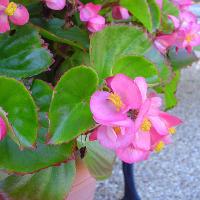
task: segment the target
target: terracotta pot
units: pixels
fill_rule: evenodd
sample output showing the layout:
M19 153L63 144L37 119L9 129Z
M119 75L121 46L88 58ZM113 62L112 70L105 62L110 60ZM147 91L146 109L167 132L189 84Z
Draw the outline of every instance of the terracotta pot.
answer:
M88 170L84 164L81 160L78 160L76 164L76 176L70 192L68 196L65 200L93 200L96 187L96 181L90 174Z

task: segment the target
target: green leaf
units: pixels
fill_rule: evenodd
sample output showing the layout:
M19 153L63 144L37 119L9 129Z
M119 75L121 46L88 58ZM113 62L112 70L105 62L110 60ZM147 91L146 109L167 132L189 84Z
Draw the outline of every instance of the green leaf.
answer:
M81 49L88 48L89 44L89 38L87 32L78 28L79 27L74 27L66 29L63 28L65 21L57 18L55 18L48 20L34 18L34 19L31 20L33 24L32 25L39 31L42 36L50 40L61 43L70 45Z
M40 73L48 69L48 67L52 64L53 60L52 61L52 56L48 50L42 47L41 39L37 31L27 25L16 29L15 35L4 34L0 35L0 47L1 51L0 58L0 74L17 78L24 78L32 76Z
M169 58L169 59L173 68L173 70L177 70L190 65L194 62L197 62L198 60L198 58L194 52L188 53L186 50L180 49L179 50L177 53L174 47L172 50L171 48L168 54Z
M101 180L109 178L112 174L113 166L115 162L115 154L112 150L105 148L96 141L91 142L87 140L86 140L84 136L80 136L77 141L78 143L78 147L80 148L82 147L86 147L86 154L83 160L92 176L96 179L99 180Z
M144 77L147 81L149 83L156 83L160 82L157 68L156 67L152 62L141 56L133 55L131 56L125 56L121 58L114 64L113 73L114 74L122 73L128 76L133 79L139 76L140 76Z
M32 174L21 176L13 175L0 182L0 186L2 191L6 193L12 200L45 200L43 199L50 200L61 200L65 199L65 198L69 192L73 182L75 175L75 161L71 161L66 164L62 164L61 166L51 167L43 170L34 174Z
M161 15L160 12L160 8L159 10L157 3L154 1L156 0L121 0L120 3L122 6L126 8L146 27L149 32L151 32L159 27Z
M21 174L32 173L42 169L46 168L55 164L58 164L68 160L72 153L74 143L65 144L57 146L49 145L44 144L40 143L37 144L37 148L34 150L28 149L22 150L24 151L19 150L18 146L8 137L7 137L2 141L0 143L0 170L2 170L6 171L10 173L19 173Z
M177 99L175 95L179 81L180 77L180 72L178 71L177 70L174 74L174 76L172 80L165 86L164 91L165 103L165 107L166 109L170 109L177 105Z
M92 127L94 124L90 110L89 103L90 98L94 91L97 89L98 79L95 71L90 68L81 66L77 67L71 69L63 75L54 90L53 97L50 107L49 117L50 121L49 135L51 138L49 143L59 144L64 142L68 142L75 138Z
M156 48L152 46L149 50L150 51L146 52L145 57L149 60L156 65L159 72L159 77L161 80L161 84L165 84L166 83L171 79L172 75L172 70L170 66L169 67L169 62Z
M104 30L93 35L91 39L90 52L90 58L92 67L96 70L99 76L100 82L100 83L107 77L112 75L112 68L114 64L119 57L123 55L137 54L140 55L144 54L144 52L146 52L150 46L150 42L146 34L145 34L139 29L135 27L121 26L109 26L104 29Z
M28 91L23 84L16 80L11 78L7 78L2 76L0 76L0 87L1 91L0 100L0 106L8 114L7 116L9 123L13 130L21 145L27 147L31 147L36 142L38 123L37 118L36 107L31 96Z
M40 112L48 112L50 103L52 97L53 89L45 82L41 80L34 80L34 81L31 87L32 95L36 103L40 110Z

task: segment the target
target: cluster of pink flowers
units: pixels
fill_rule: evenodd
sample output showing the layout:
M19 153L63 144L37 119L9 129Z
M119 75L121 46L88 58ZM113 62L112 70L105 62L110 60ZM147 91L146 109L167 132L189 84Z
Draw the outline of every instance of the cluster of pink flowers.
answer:
M162 102L161 98L154 93L147 94L148 86L144 78L138 77L134 80L122 74L118 74L113 77L109 77L106 81L109 91L97 91L91 96L90 105L91 110L94 119L99 125L90 136L90 140L98 140L101 145L114 150L119 158L125 162L130 163L135 163L147 159L152 151L160 152L166 143L167 144L171 142L171 135L175 133L175 127L181 123L180 119L160 110Z
M84 5L80 2L79 1L80 6L79 7L80 15L80 19L81 21L86 23L87 29L91 32L96 32L100 31L105 28L106 22L106 21L104 17L100 15L99 14L100 11L102 7L101 5L96 5L92 3L91 2ZM130 16L128 10L120 6L113 6L112 10L112 14L113 18L118 20L123 19L127 20Z
M6 135L7 131L6 124L2 117L0 117L0 140L3 140Z
M177 17L170 15L168 17L173 23L174 27L174 31L170 34L160 34L156 37L155 42L156 47L160 50L161 53L165 54L168 49L173 46L175 46L177 51L179 50L177 49L186 49L189 53L191 52L193 47L200 45L200 26L198 23L197 17L191 12L189 10L189 6L191 6L192 2L191 0L174 0L172 1L179 10L179 16Z
M92 3L88 3L85 5L81 5L79 6L80 14L80 20L86 23L86 25L89 31L94 32L96 32L102 30L105 26L105 18L98 14L101 9L101 5L96 5Z

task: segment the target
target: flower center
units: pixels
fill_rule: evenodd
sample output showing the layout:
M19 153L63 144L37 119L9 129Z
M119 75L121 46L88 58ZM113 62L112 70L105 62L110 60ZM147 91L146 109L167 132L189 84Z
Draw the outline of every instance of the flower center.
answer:
M118 112L123 106L123 101L122 103L121 99L119 95L115 93L111 93L108 98L115 106Z
M186 39L187 43L189 43L194 39L194 35L190 34L188 34L187 36L186 34Z
M146 132L150 131L151 127L152 127L152 125L150 121L151 120L145 119L144 120L140 128L141 131Z
M114 130L117 135L121 133L121 131L120 127L113 127Z
M160 141L156 146L155 148L155 152L158 153L163 150L163 149L165 146L164 142L162 141Z
M9 16L15 15L14 14L17 8L17 4L13 2L10 2L5 10L5 13Z
M172 135L176 133L176 129L174 127L170 127L172 128L169 128L169 133Z
M136 120L139 113L139 110L135 109L131 110L129 110L128 113L128 117L130 117L134 122Z

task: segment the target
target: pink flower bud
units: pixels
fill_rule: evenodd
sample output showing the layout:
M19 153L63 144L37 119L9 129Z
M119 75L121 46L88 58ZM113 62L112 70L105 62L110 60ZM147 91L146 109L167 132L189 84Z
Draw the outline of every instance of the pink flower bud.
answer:
M62 10L64 8L66 4L66 0L44 0L46 3L47 7L53 10Z
M114 19L119 19L117 20L124 19L125 20L129 18L130 17L129 13L127 9L120 6L114 6L112 10L112 15Z
M82 5L79 7L80 13L80 19L81 21L86 22L93 18L97 16L99 11L100 11L101 7L101 5L96 5L92 3L87 3L86 5Z
M0 117L0 140L4 140L3 139L6 135L7 130L6 129L6 124L3 119L4 118Z
M97 15L97 16L89 20L87 24L87 27L90 32L97 32L102 30L105 26L105 18L99 15Z

